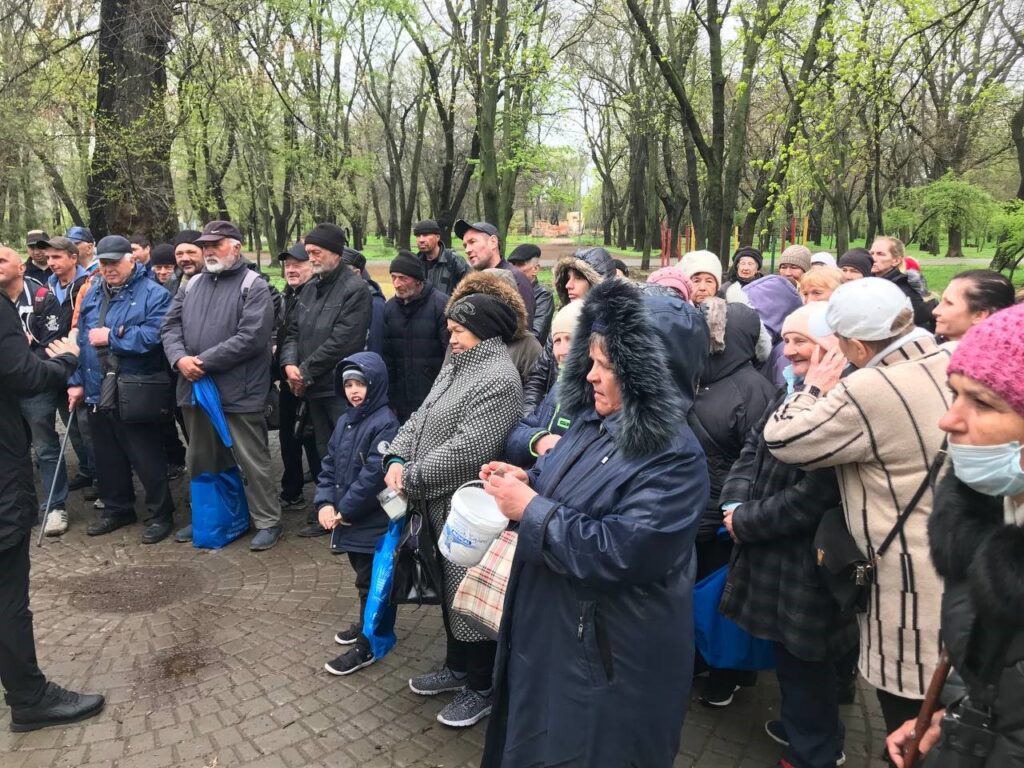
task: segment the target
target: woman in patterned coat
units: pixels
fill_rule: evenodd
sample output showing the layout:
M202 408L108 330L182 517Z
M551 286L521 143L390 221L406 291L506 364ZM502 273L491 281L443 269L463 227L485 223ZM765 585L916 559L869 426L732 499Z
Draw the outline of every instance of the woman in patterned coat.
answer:
M387 451L387 486L406 493L411 503L425 514L436 542L449 513L452 495L461 485L476 478L481 465L502 455L507 437L522 414L522 382L505 344L515 336L518 318L512 307L489 294L470 294L451 303L446 311L452 355L441 371L424 403L401 429ZM440 557L445 598L442 608L447 638L446 661L440 669L409 680L411 691L427 697L454 690L459 693L436 717L441 723L455 727L471 726L491 713L491 682L496 645L468 625L450 610L454 594L467 570Z

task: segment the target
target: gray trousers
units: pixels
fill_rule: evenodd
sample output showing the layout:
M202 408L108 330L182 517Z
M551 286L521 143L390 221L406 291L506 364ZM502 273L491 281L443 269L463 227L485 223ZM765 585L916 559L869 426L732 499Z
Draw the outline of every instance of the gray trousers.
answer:
M281 508L276 496L276 482L272 473L266 422L263 412L253 413L225 413L233 444L234 454L247 482L245 488L250 514L257 530L281 525ZM186 459L188 471L193 477L204 472L221 472L237 465L230 451L224 446L204 411L196 406L183 406L182 410L189 437Z
M342 397L335 396L307 399L307 405L310 421L313 427L316 445L321 461L327 454L327 447L337 422L346 411L346 403Z

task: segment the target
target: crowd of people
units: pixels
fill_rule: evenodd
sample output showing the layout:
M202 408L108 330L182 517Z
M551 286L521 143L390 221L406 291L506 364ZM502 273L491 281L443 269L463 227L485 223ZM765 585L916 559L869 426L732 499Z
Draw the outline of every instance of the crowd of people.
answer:
M137 521L134 477L144 489L141 543L192 539L186 511L174 508L170 482L238 465L245 477L254 553L281 540L283 510L305 510L304 538L331 534L333 551L347 553L361 603L359 619L333 637L344 652L324 666L333 675L349 675L377 661L363 622L377 544L389 523L376 495L387 488L404 495L423 521L419 544L437 566L446 639L443 663L408 681L415 695L455 694L437 716L448 727L469 727L489 716L483 766L668 766L674 761L694 679L704 706L724 709L757 680L756 670L712 667L695 647L693 593L698 580L728 567L719 610L749 635L772 644L783 704L764 730L783 749L779 767L822 768L846 762L840 704L852 701L858 676L875 692L889 733L887 758L900 767L909 749L925 750L929 766L957 765L958 752L988 745L977 765L1004 766L1023 760L1024 454L1024 312L1007 277L991 270L965 270L936 297L898 239L887 236L838 256L791 244L768 275L759 249L741 246L727 271L712 251L696 251L638 281L602 247L584 248L555 264L551 291L538 280L542 249L522 244L506 256L494 225L456 221L466 258L444 245L436 221L415 224L417 252L399 251L388 266L394 294L387 300L339 225L321 222L278 258L286 287L280 292L242 255L242 232L229 221L213 221L166 244L73 228L61 237L28 232L28 259L0 248L3 427L0 514L1 607L0 670L15 729L26 730L90 717L104 702L48 683L36 664L28 602L28 534L46 506L33 500L29 445L49 505L42 533L60 537L69 527L67 495L80 490L98 511L85 533L105 535ZM460 486L479 478L518 536L496 641L453 607L466 570L435 549ZM857 602L843 602L823 574L819 539L833 519L864 558L856 574ZM204 377L216 385L234 447L227 450L191 390ZM922 734L916 719L945 652L955 669L942 704ZM68 478L55 419L68 430L80 472ZM268 436L271 422L280 433L280 464L275 471Z

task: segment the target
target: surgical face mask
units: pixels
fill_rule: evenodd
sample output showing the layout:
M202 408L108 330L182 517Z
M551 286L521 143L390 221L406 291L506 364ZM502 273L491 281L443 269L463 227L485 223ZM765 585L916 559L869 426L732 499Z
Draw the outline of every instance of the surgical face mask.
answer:
M1021 443L1017 441L989 446L973 446L948 443L948 452L953 462L954 473L958 479L979 493L991 496L1016 496L1024 493L1024 470L1021 466Z

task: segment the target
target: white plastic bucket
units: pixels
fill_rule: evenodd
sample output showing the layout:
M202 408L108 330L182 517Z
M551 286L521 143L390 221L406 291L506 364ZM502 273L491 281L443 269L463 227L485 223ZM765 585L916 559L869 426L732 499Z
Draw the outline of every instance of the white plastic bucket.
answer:
M495 500L483 490L483 483L477 480L464 484L453 494L450 511L438 543L439 549L443 556L455 564L468 567L478 564L491 544L507 527L509 521L500 511Z

